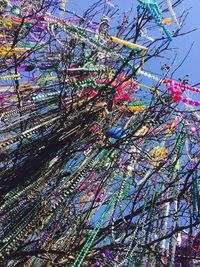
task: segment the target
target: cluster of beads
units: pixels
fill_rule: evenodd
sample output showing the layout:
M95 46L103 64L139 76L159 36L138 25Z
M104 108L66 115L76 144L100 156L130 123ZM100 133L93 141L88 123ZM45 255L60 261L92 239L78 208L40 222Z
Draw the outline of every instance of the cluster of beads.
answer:
M175 12L174 12L172 4L170 0L166 0L166 2L168 7L169 13L170 11L171 16L173 19L176 25L177 30L181 29L180 28L180 25L177 19Z
M56 91L58 92L54 92L43 94L39 94L35 96L32 97L34 98L32 98L34 102L47 100L53 97L60 95L60 91Z
M15 79L16 80L20 80L20 74L19 73L17 74L13 74L5 76L0 76L0 80L10 80Z
M119 107L120 112L121 111L136 112L141 112L145 110L145 106L123 106Z
M155 81L156 82L160 82L163 80L161 79L156 76L152 74L139 69L137 72L138 75L142 75L151 79Z
M162 15L161 11L158 6L158 5L155 0L138 0L139 4L139 6L138 11L140 7L144 9L147 9L150 13L155 21L156 21L157 25L161 27L164 31L167 36L168 40L171 41L172 41L172 36L169 30L164 26L161 16Z
M157 159L159 158L163 159L164 158L168 155L168 151L166 147L162 147L158 146L154 148L151 152L153 157Z
M200 101L195 101L188 98L184 98L182 95L182 90L185 89L190 90L196 92L200 92L200 89L191 87L192 86L186 86L182 83L178 83L172 80L165 80L164 79L163 84L166 84L168 90L171 91L171 92L173 96L173 101L177 103L180 101L182 101L191 105L200 106Z

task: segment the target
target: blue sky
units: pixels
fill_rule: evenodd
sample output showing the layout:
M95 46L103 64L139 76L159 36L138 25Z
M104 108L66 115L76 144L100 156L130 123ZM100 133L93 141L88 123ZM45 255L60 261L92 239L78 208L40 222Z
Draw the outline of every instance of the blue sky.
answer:
M174 46L178 47L179 49L179 63L181 60L186 54L189 49L193 41L194 45L192 50L186 61L182 67L178 72L177 74L184 76L186 74L188 74L190 79L191 83L196 83L200 82L200 70L199 66L200 62L200 0L185 0L181 6L181 10L191 7L190 13L187 19L185 27L185 31L197 28L197 30L187 36L180 37L180 39L175 42ZM177 64L178 66L178 61Z
M200 82L200 66L199 68L200 60L200 4L200 0L185 0L175 12L177 16L181 14L182 11L191 8L189 15L185 24L184 31L188 31L197 28L196 31L186 36L181 37L172 41L171 46L172 47L177 49L178 55L175 64L174 69L178 66L187 53L190 48L191 44L194 42L193 48L188 57L182 66L175 74L173 78L183 78L187 75L189 75L189 80L191 84L195 84ZM97 1L93 0L68 0L67 7L77 11L81 14L92 4ZM131 5L136 8L137 0L113 0L112 3L119 6L121 11L128 11ZM154 72L161 73L159 69ZM172 4L176 0L171 0ZM168 64L170 62L164 62ZM159 62L156 63L159 65Z

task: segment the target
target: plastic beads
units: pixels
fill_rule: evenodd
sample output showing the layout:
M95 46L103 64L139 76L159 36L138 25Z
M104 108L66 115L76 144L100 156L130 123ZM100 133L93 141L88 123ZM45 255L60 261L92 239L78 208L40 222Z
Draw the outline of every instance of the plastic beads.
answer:
M151 14L153 18L156 22L158 26L162 28L165 33L166 34L169 41L172 41L172 36L169 30L165 27L161 18L161 14L162 14L160 9L159 9L158 5L155 0L138 0L139 4L139 8L140 7L144 9L147 9Z

